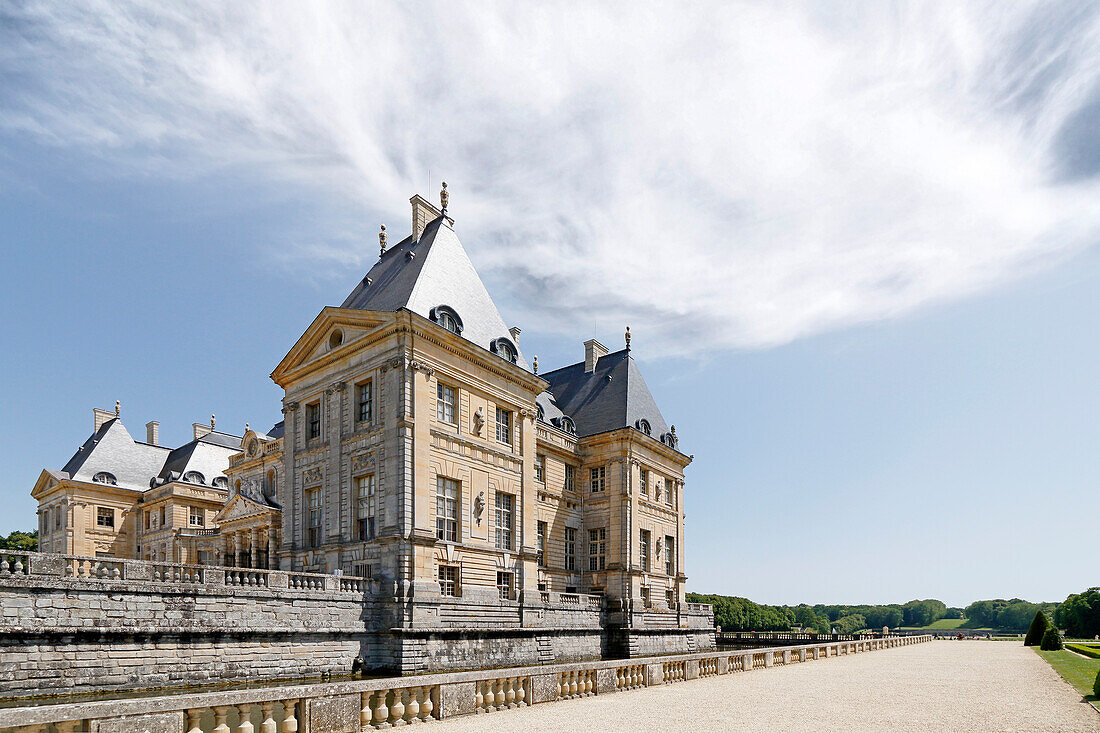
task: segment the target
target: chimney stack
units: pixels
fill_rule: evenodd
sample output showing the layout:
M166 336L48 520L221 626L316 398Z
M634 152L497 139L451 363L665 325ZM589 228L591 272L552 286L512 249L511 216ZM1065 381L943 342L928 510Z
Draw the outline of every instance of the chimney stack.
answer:
M159 445L159 421L151 421L146 424L147 434L147 443L154 445Z
M410 200L412 207L412 235L414 240L419 240L421 234L428 223L441 216L441 211L417 193Z
M607 348L594 338L584 342L585 350L585 372L590 373L595 370L598 360L609 353Z
M93 408L94 422L93 432L98 432L103 425L110 420L115 418L117 416L113 412L96 408Z
M193 423L193 435L196 440L210 433L213 429L211 425L199 423Z
M514 326L508 329L513 342L518 345L520 335L522 331L518 326Z

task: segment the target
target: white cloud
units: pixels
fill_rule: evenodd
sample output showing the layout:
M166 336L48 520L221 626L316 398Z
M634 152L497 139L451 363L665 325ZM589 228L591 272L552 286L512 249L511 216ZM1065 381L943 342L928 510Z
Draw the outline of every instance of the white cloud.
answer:
M607 324L626 324L665 353L710 349L763 347L853 323L890 317L988 288L1094 243L1100 230L1100 141L1073 132L1100 124L1100 11L1087 5L930 3L845 5L752 3L470 4L267 3L246 11L242 4L190 3L172 9L107 1L99 5L31 4L1 24L5 104L0 107L0 127L54 144L92 148L135 169L178 175L242 164L317 192L388 210L424 188L428 169L448 179L460 234L491 281L511 284L509 309L517 322L585 333L595 311ZM299 269L325 250L357 258L334 225L297 251Z

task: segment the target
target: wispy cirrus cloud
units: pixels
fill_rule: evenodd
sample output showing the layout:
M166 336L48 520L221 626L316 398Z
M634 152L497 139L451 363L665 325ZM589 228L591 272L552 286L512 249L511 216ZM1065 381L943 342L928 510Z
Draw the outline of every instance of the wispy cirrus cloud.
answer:
M424 188L427 169L447 177L462 238L527 323L576 332L598 312L602 321L627 324L668 354L770 346L829 329L894 316L1003 283L1096 242L1100 227L1100 9L1090 3L867 3L859 5L740 3L691 4L415 4L303 3L227 4L28 3L0 14L0 128L7 136L87 149L118 160L129 174L187 175L249 165L312 194L388 205ZM316 256L358 258L336 229L319 222L311 246L289 252L300 270Z

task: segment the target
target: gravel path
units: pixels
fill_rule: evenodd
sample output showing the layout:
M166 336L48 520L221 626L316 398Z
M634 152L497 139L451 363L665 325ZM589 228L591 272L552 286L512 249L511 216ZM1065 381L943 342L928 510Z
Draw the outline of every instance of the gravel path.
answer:
M1015 643L983 641L936 641L922 644L745 673L741 673L580 700L553 702L521 709L452 719L431 727L441 733L449 731L569 731L845 731L1047 731L1061 733L1100 731L1100 715L1034 652Z

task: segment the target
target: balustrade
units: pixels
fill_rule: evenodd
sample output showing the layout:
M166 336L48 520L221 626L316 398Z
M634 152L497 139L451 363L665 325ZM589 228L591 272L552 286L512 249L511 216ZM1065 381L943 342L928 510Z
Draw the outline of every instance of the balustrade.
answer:
M580 594L562 593L558 595L560 603L567 605L580 605Z
M663 662L663 680L665 684L673 682L682 681L686 679L685 662L681 661Z
M578 670L563 672L559 674L558 695L559 699L570 699L595 694L596 686L596 670Z
M153 564L152 576L153 582L200 583L206 583L204 570L201 566Z
M94 579L118 580L123 578L123 563L119 561L111 561L94 558L78 557L71 557L65 569L65 576L70 577Z
M719 674L719 661L717 658L699 659L699 676L704 677L713 676Z
M0 577L20 576L29 574L30 557L28 553L16 553L5 551L0 551Z
M291 589L324 590L324 576L311 574L297 573L288 573L288 584Z
M764 653L757 653L752 655L752 669L763 669L766 665L766 661Z
M268 583L268 575L265 571L245 569L233 569L225 571L225 585L237 587L267 587Z
M409 687L384 689L361 693L361 706L360 720L362 728L380 728L426 721L439 718L439 685L422 685Z
M629 665L616 668L616 689L621 690L626 690L639 688L646 686L646 669L645 665Z
M740 655L735 656L730 656L728 659L728 670L731 672L739 672L744 671L744 656Z
M476 684L475 699L475 711L480 712L488 712L526 705L527 694L526 690L529 677L511 677L482 680Z

